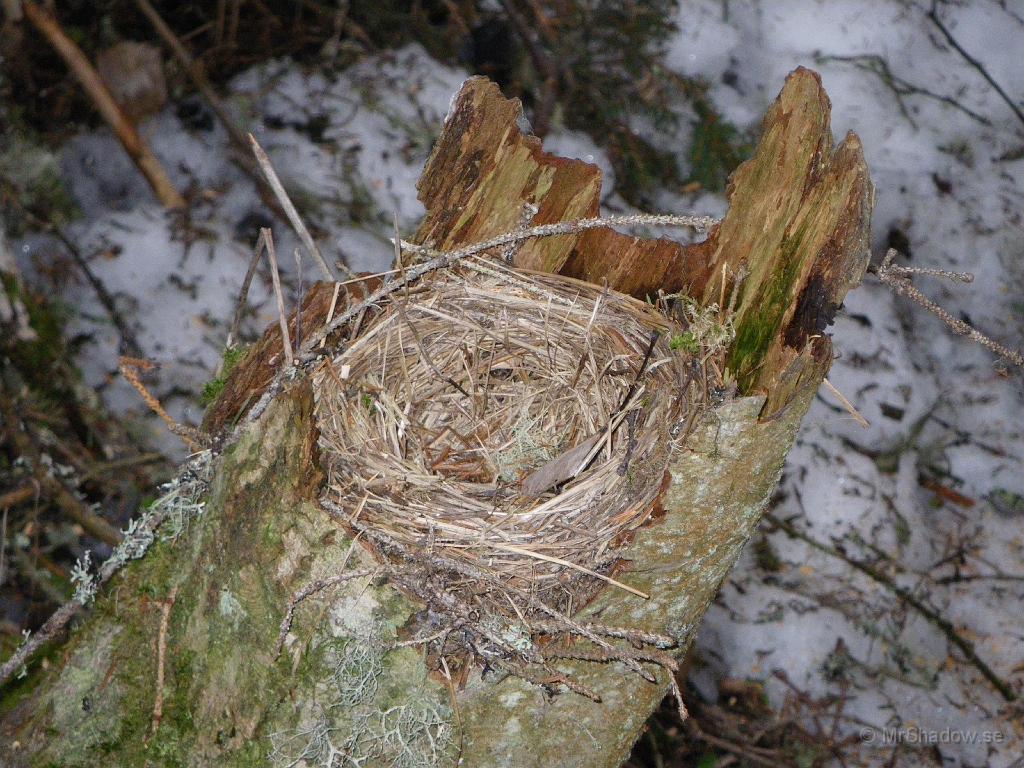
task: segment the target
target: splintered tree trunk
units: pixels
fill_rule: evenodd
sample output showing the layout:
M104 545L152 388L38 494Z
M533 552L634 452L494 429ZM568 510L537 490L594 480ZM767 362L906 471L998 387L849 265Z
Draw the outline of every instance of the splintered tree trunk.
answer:
M0 762L11 765L336 765L617 766L625 759L643 723L667 692L667 671L651 683L615 664L567 661L557 666L602 698L599 703L569 692L553 696L522 680L473 673L453 686L429 672L420 646L396 644L418 605L384 581L365 576L337 584L298 603L284 653L276 654L279 628L293 594L322 578L375 568L371 555L349 541L317 503L322 478L309 382L300 380L279 395L238 440L214 459L205 508L175 539L158 539L148 554L113 578L67 642L31 663L28 677L3 689ZM867 265L872 188L856 136L832 148L828 101L814 72L794 71L766 118L758 152L732 176L729 214L704 243L688 247L601 230L525 242L514 258L519 267L564 273L640 296L682 291L706 304L730 297L738 278L735 341L728 357L741 394L717 405L670 464L660 511L628 544L629 582L650 599L607 589L580 612L578 619L672 635L680 655L691 643L703 614L751 533L775 485L798 426L831 362L831 344L823 329ZM538 140L517 131L518 107L484 79L471 79L461 89L418 187L428 211L418 240L446 250L521 227L526 203L537 207L532 225L597 215L600 172L590 165L545 154ZM205 426L218 432L261 394L279 362L280 337L273 329L235 373ZM326 315L333 287L321 286L308 298L303 324Z

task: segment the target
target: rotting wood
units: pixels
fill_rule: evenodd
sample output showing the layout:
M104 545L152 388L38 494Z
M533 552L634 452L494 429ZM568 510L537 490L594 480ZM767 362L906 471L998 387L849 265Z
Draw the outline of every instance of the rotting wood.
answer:
M551 674L601 698L600 702L564 692L550 700L540 688L517 679L470 674L453 710L449 682L428 678L422 653L401 634L417 607L386 583L356 578L299 605L281 658L273 661L277 634L293 593L337 572L347 560L351 544L316 504L320 480L311 392L301 382L276 400L219 460L206 512L177 543L163 542L147 558L123 571L51 668L22 683L0 709L0 739L21 742L12 764L51 761L74 766L109 761L112 751L130 765L170 753L183 763L238 765L287 764L325 739L368 764L389 764L392 748L411 748L423 764L611 766L620 765L646 718L665 693L668 673L656 669L657 685L616 665L569 658L554 665ZM805 69L792 75L766 121L765 140L730 190L734 207L743 204L758 225L724 224L709 246L650 246L637 238L635 291L682 284L685 259L715 254L707 269L684 275L697 294L717 302L723 291L711 282L725 257L737 271L745 254L752 287L741 292L742 319L755 331L753 345L738 355L747 389L765 390L778 406L766 412L764 393L728 400L713 412L671 464L663 497L650 525L634 533L625 565L630 583L651 596L646 600L611 589L600 593L576 618L583 624L626 626L650 636L670 635L683 650L692 641L702 616L760 516L800 422L831 359L829 342L817 330L857 274L870 208L870 186L855 141L828 161L828 105L816 77ZM537 141L517 134L517 107L481 81L470 81L456 103L420 187L428 211L420 239L446 249L519 227L525 204L539 206L534 222L596 214L600 176L589 165L544 156ZM524 245L515 258L524 264L584 272L598 281L628 279L610 257L623 235L597 233L588 238L572 235ZM181 584L170 622L163 720L148 743L156 669L150 644L160 616L143 608L150 595L164 596ZM781 185L820 174L834 183L807 186L790 207L772 203L787 188L762 185L760 202L742 194L778 150L797 166ZM279 329L269 329L249 369L241 368L220 423L231 418L272 371ZM787 231L800 213L801 242L820 250L786 262L776 251L791 239L762 244L753 233ZM755 311L767 285L780 285L801 310L760 316ZM800 277L765 282L758 260L799 267ZM303 324L324 317L334 286L321 286L308 296L323 312L303 309ZM380 729L396 706L407 720L398 746ZM357 546L349 569L372 569L375 563ZM653 254L677 254L669 270ZM733 251L732 235L749 246Z

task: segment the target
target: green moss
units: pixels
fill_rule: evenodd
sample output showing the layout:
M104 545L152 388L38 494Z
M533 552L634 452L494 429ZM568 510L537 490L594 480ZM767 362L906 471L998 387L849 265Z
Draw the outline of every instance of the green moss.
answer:
M232 372L248 351L249 345L238 345L224 349L220 374L205 384L200 395L200 402L203 407L207 407L216 401L222 392L226 383Z
M676 335L671 338L669 345L672 350L683 350L692 354L696 354L701 348L695 335L692 331L688 331L681 334Z

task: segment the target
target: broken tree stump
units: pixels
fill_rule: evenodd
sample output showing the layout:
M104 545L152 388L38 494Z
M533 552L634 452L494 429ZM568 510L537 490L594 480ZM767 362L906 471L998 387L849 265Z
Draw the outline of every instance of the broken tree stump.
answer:
M515 677L484 676L476 665L454 681L430 672L420 645L409 643L405 628L420 606L382 579L375 560L318 505L322 482L312 390L300 376L213 461L204 512L115 577L65 645L32 662L27 678L5 685L0 709L0 747L9 764L248 765L377 765L618 766L626 757L643 724L668 689L668 672L655 667L653 684L616 663L562 660L553 669L600 696L599 702L565 691L551 698L541 687ZM702 616L753 530L774 488L802 417L832 359L826 324L866 267L872 188L856 136L832 149L828 102L817 75L802 68L792 74L764 120L764 134L754 157L737 170L729 187L730 212L704 243L688 246L601 230L525 242L513 256L518 267L562 273L638 295L683 292L705 304L722 302L735 293L736 339L727 356L739 396L724 396L669 464L662 496L648 524L633 532L620 576L650 598L606 588L573 618L673 637L679 655L691 644ZM545 154L538 140L517 130L518 107L484 79L470 79L457 98L418 187L428 212L416 238L446 250L523 226L526 210L532 225L590 216L598 211L600 175L594 166ZM264 362L280 352L280 339L269 330L260 346L262 361L240 365L246 382L227 387L210 426L232 425L269 384ZM326 294L320 289L312 313L321 317ZM309 599L293 605L291 597L312 588ZM288 634L281 634L282 619L294 610Z

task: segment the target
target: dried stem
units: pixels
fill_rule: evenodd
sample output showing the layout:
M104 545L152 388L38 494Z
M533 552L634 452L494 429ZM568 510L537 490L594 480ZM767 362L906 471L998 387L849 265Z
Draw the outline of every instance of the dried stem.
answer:
M263 174L285 212L290 223L302 242L318 265L325 280L330 281L335 281L336 277L320 251L285 190L268 156L253 136L249 134L248 138L253 152ZM347 266L343 266L343 271L350 277L354 276Z
M116 102L98 73L78 46L63 30L56 19L46 10L34 3L26 1L21 4L25 17L46 39L71 70L97 109L112 129L126 151L149 183L161 203L168 208L183 208L186 204L185 200L173 185L163 167Z
M271 273L274 291L279 314L278 318L282 336L282 341L287 367L291 368L294 364L294 355L288 326L287 313L285 309L275 248L272 234L270 229L264 228L260 230L260 239L264 242L271 268Z
M184 441L192 451L198 451L205 447L206 439L205 435L194 427L177 422L168 414L156 397L151 394L139 378L138 371L148 371L153 369L157 366L148 360L124 356L119 359L119 371L140 395L152 411L163 421L170 431Z
M890 248L882 262L874 271L879 280L890 287L898 294L909 298L937 316L956 333L967 337L1017 366L1024 368L1024 355L999 343L962 320L955 318L946 310L922 294L906 277L917 274L942 277L970 283L974 277L969 273L951 272L943 270L894 266L892 262L899 253L895 250Z

